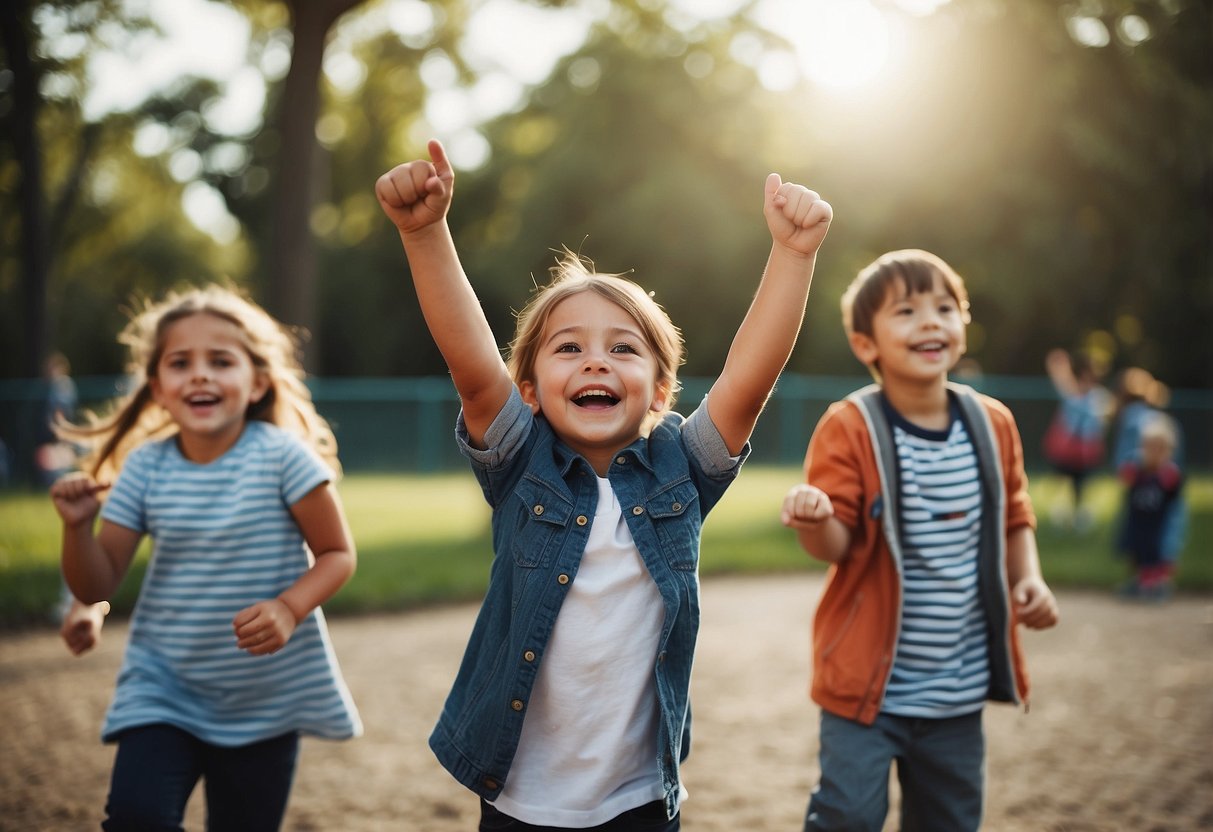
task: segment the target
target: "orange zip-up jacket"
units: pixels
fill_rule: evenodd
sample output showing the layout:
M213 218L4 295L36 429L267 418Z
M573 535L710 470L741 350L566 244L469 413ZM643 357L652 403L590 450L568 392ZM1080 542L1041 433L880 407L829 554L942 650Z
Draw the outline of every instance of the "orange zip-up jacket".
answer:
M851 530L850 553L830 568L814 620L811 698L829 713L870 725L880 711L900 632L902 595L896 451L878 385L870 385L831 405L821 419L809 443L805 464L806 480L829 495L836 517ZM1036 521L1028 494L1020 436L1010 410L1000 402L962 385L949 384L949 395L956 399L978 459L984 500L979 551L979 588L990 627L990 700L1026 704L1029 686L1010 601L1006 560L1008 533L1027 525L1034 529Z

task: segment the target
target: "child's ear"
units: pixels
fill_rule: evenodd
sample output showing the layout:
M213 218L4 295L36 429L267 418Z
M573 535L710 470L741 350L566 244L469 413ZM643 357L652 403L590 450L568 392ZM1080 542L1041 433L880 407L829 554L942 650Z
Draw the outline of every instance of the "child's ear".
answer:
M879 357L879 352L874 339L864 333L852 332L848 336L849 343L853 353L859 361L868 367L874 366Z
M266 372L256 372L250 395L250 404L258 404L270 389L270 381Z
M154 403L163 407L163 403L161 400L161 389L158 378L154 376L152 376L147 379L147 384L150 391L152 400Z
M670 398L670 390L672 385L669 380L662 380L657 383L654 395L649 408L651 412L659 413L663 412L667 409Z
M537 396L537 392L535 384L530 381L523 381L518 384L519 391L523 400L530 408L533 414L538 415L540 411L540 407Z

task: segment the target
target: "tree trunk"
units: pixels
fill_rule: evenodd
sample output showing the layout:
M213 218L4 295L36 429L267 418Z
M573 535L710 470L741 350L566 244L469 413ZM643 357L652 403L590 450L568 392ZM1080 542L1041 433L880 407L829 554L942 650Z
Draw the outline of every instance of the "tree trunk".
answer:
M316 167L319 159L315 128L319 110L321 69L329 29L342 13L359 4L362 0L289 0L294 40L291 65L285 80L278 121L281 140L269 255L267 308L282 322L306 330L311 336L305 350L305 367L312 369L318 350L316 326L316 294L317 272L315 246L310 227L310 215L315 202Z
M41 379L49 348L50 330L47 308L47 290L49 263L49 237L46 206L43 191L42 159L37 134L37 115L40 102L36 72L30 53L29 11L26 2L0 3L0 37L13 78L14 109L7 119L12 126L9 132L20 171L18 182L17 205L21 217L19 249L21 260L20 287L23 324L19 370L26 378ZM15 481L33 481L36 468L34 459L35 439L42 427L43 411L38 403L24 408L13 437L13 474Z
M28 10L26 2L0 2L0 35L13 78L14 111L11 115L14 156L20 167L18 202L21 218L20 252L22 261L21 288L24 325L23 352L20 363L21 372L28 378L40 378L49 346L50 332L47 310L47 280L49 261L47 214L43 189L42 162L36 130L39 101L38 82L29 51Z

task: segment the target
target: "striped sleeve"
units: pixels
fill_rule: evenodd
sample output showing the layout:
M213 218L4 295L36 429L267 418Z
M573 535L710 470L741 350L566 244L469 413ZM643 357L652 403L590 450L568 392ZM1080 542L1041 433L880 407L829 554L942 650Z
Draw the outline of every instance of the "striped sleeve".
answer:
M333 481L333 473L314 451L293 437L285 437L282 465L282 495L286 505L293 505L321 484Z
M148 533L148 526L146 496L152 468L151 460L156 449L156 444L145 444L131 452L127 457L101 511L101 518L140 533Z

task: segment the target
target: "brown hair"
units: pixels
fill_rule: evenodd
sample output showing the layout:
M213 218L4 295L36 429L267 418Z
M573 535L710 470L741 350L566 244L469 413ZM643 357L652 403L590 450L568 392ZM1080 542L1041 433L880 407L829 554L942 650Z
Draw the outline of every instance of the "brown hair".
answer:
M931 290L938 275L950 296L957 302L964 322L969 323L969 298L962 278L944 260L933 254L919 249L906 249L886 253L861 270L845 291L840 302L844 327L848 335L854 332L872 336L872 318L884 303L890 287L901 281L910 295Z
M665 408L672 409L678 390L677 369L684 361L684 345L681 333L661 306L637 284L617 274L595 272L593 262L565 248L551 270L552 280L538 289L517 317L515 336L510 345L507 366L516 384L533 380L534 366L543 332L554 307L564 299L582 292L593 292L619 306L636 321L657 361L658 381L669 387Z
M267 393L257 402L250 403L244 418L269 422L293 433L313 448L339 475L336 441L327 422L316 412L300 361L298 336L276 320L235 287L210 286L173 292L157 303L143 300L117 339L129 349L127 369L134 391L113 401L106 416L88 413L83 424L59 423L55 430L61 437L88 449L81 466L97 477L118 473L128 452L146 440L171 436L176 428L168 413L154 401L149 381L156 373L169 327L191 315L206 314L230 322L240 331L244 346L256 371L268 381Z

